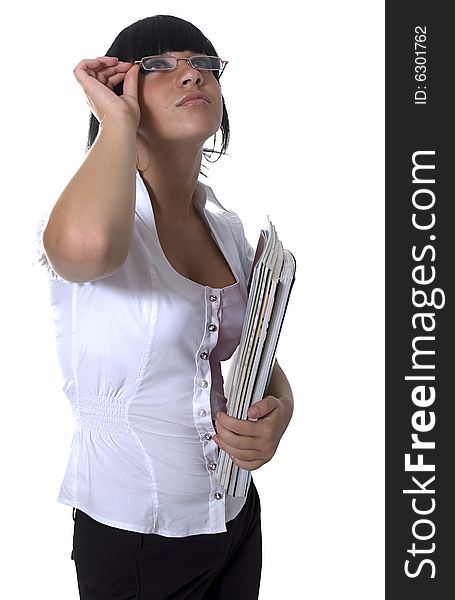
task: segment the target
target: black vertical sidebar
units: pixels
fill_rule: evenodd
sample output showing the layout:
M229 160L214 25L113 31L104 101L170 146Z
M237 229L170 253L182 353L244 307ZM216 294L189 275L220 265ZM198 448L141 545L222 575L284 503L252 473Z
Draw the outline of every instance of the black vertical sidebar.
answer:
M386 439L386 598L392 600L406 598L440 600L455 597L455 384L454 262L455 256L455 155L453 148L455 139L455 107L451 98L455 85L455 24L449 15L450 3L409 0L398 2L389 0L386 4Z

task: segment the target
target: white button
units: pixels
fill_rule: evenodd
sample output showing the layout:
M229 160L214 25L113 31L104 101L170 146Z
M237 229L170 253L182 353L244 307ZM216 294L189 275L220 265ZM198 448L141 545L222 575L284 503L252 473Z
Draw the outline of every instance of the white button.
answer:
M209 466L210 469L212 470L216 470L217 464L218 463L211 463Z
M219 492L215 492L214 496L216 500L217 499L218 500L222 498L222 494Z
M200 381L200 385L202 388L206 388L208 386L208 382L206 380L202 380Z
M206 412L204 409L200 409L198 414L203 417L206 416L207 413Z
M212 435L210 433L206 433L204 436L204 439L208 441L212 439Z
M203 359L207 359L208 355L207 352L203 352L200 354L200 358Z
M217 300L217 296L215 295L210 295L209 299L213 302Z
M212 324L211 323L208 327L208 330L212 332L217 330L217 329L216 325Z

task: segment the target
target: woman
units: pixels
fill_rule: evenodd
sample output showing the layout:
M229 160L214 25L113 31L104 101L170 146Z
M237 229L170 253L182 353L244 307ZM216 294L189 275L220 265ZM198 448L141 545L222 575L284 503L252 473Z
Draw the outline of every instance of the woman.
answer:
M86 158L57 201L39 233L40 261L49 273L60 361L77 426L58 501L73 506L74 529L73 554L81 599L228 598L235 594L244 600L258 598L261 568L260 501L253 482L245 499L227 495L214 476L219 448L226 450L240 467L253 471L271 459L292 415L292 390L277 362L265 398L249 409L250 422L227 416L220 362L229 358L239 343L247 299L247 283L254 252L245 237L239 216L219 204L210 188L198 181L205 142L221 128L224 154L229 138L228 119L219 81L226 62L220 60L213 46L194 25L172 16L155 16L133 23L119 34L105 56L80 61L73 72L87 97L92 112Z

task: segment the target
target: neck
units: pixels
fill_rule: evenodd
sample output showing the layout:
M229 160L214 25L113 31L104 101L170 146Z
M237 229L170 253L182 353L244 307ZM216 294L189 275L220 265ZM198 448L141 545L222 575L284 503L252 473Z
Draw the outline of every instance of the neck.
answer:
M202 148L197 149L178 146L176 144L160 145L159 149L149 148L139 137L137 141L138 155L138 169L148 190L156 217L163 219L177 219L184 222L194 217L193 198L197 183L202 156Z

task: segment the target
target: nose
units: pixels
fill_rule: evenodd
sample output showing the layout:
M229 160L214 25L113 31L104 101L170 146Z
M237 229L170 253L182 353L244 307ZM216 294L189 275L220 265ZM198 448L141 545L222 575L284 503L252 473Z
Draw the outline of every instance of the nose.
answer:
M202 72L192 67L189 63L182 61L180 64L180 72L178 76L180 84L186 86L189 84L197 84L201 85L204 81L203 77Z

